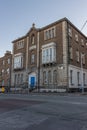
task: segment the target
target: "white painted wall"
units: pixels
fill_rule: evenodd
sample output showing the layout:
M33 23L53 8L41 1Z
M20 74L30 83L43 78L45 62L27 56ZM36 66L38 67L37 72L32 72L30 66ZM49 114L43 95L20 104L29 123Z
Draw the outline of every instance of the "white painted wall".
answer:
M68 73L69 77L68 76L69 82L69 88L82 88L82 74L81 68L71 65L69 65L69 69ZM83 73L85 73L85 85L86 83L85 87L83 82L83 87L87 88L87 69L83 69ZM73 78L72 79L73 85L71 85L70 78L70 70L74 71L73 72ZM77 72L80 72L80 79L79 83L81 84L80 86L78 85L77 76Z

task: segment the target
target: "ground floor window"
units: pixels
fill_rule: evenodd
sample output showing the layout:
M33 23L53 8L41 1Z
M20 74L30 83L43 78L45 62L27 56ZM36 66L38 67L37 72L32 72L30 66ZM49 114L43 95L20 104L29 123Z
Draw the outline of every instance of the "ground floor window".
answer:
M16 84L22 84L23 82L23 74L15 74L14 79L14 84L18 85Z
M52 71L50 70L46 71L44 71L43 74L43 84L56 84L57 82L57 70Z
M80 72L77 72L77 82L79 86L80 84Z
M72 86L73 82L73 70L70 70L70 83Z
M47 81L46 72L45 70L43 73L43 82L45 85Z
M53 73L53 82L54 84L57 83L57 70L54 70Z
M52 80L50 79L52 78L51 71L48 71L48 83L50 84Z
M2 80L2 86L4 86L4 80Z

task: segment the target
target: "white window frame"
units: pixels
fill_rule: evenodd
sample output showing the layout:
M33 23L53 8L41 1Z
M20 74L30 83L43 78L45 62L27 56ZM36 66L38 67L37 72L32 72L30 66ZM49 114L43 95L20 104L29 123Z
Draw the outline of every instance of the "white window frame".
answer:
M42 51L42 64L50 63L55 62L56 62L56 47L54 46L48 46L50 47L43 48Z
M14 56L14 69L22 69L23 67L23 55L18 55Z
M69 27L68 32L70 37L72 37L72 29L70 28Z
M46 29L44 32L44 40L52 39L52 38L56 37L56 27L51 27L53 28Z

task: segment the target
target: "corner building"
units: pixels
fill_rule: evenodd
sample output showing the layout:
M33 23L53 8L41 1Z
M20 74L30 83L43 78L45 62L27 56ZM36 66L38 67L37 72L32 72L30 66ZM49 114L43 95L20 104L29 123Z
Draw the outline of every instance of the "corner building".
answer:
M86 91L87 87L87 41L87 37L78 29L66 18L64 18L60 20L53 23L42 28L36 28L34 24L32 26L28 33L24 36L13 41L13 50L12 73L13 71L12 78L12 85L17 87L26 86L30 88L36 87L38 90L43 91L66 91L73 90L77 91L81 89L82 89L83 86Z

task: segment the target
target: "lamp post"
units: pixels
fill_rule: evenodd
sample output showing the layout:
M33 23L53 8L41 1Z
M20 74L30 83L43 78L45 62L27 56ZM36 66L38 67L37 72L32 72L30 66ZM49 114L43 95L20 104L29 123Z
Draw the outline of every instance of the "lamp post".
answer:
M81 52L81 76L82 88L82 93L84 93L84 89L83 78L83 59L86 54L82 54Z

